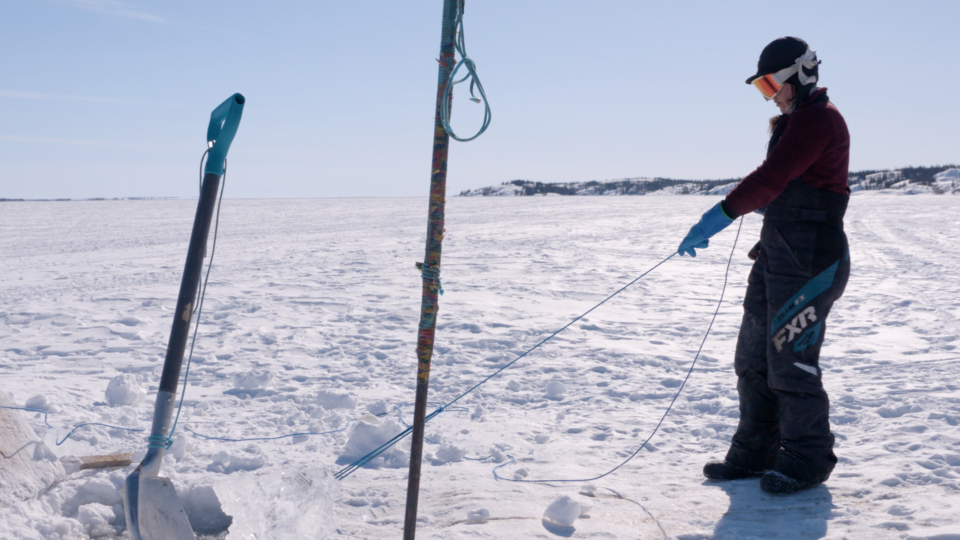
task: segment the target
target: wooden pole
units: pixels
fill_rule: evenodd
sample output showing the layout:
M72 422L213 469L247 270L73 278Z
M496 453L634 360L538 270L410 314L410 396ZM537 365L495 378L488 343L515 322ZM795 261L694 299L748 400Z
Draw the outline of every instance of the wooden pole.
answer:
M417 355L418 360L416 393L403 540L411 540L415 538L421 466L430 369L436 326L440 285L439 278L442 242L444 233L445 191L449 138L441 119L441 104L450 74L455 64L454 48L455 32L455 20L460 0L444 0L436 107L435 115L428 222L425 257L423 263L422 305L418 332Z

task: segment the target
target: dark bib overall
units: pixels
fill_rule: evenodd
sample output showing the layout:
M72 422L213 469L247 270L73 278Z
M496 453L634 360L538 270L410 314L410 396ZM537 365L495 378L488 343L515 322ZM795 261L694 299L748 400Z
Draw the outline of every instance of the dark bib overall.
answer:
M813 187L796 178L766 209L761 233L760 252L749 277L735 359L740 405L740 421L726 459L730 463L754 470L774 470L803 481L822 481L828 478L837 461L833 449L834 439L829 426L829 401L821 381L819 355L831 306L842 294L850 273L850 258L842 222L849 196Z

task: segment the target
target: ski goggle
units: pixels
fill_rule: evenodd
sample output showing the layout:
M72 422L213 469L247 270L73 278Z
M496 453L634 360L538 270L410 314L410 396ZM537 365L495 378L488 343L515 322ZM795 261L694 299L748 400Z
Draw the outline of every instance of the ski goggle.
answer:
M764 75L753 80L752 83L768 101L774 98L782 89L783 84L795 73L799 73L800 84L804 85L811 82L814 83L818 80L816 76L807 76L801 68L801 66L809 70L814 68L820 63L816 58L816 52L808 47L804 55L796 59L796 63L775 73Z
M753 80L752 83L760 92L767 101L772 100L782 89L784 82L797 72L797 64L789 67L772 74L767 74Z
M766 100L772 100L782 89L782 85L776 82L772 75L765 75L754 80L752 83L760 92Z

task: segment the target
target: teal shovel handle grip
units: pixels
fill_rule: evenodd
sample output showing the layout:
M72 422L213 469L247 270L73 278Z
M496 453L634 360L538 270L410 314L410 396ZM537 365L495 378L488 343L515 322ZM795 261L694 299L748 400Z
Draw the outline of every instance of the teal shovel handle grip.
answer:
M227 154L238 129L245 101L244 95L236 93L218 106L211 114L211 118L207 133L207 141L210 149L205 168L205 174L215 174L222 177Z

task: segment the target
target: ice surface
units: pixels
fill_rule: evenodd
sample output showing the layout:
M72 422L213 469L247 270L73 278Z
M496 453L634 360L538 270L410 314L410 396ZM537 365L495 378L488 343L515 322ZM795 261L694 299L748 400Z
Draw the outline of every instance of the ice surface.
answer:
M577 519L575 536L598 538L805 538L935 537L960 531L960 389L956 378L960 325L960 230L955 197L858 192L851 199L845 225L854 264L850 284L833 309L821 362L840 462L825 486L784 500L765 497L755 482L705 483L700 473L703 463L725 453L739 415L733 359L750 261L744 254L757 239L761 218L747 215L731 267L726 298L696 369L650 447L612 475L594 482L589 519ZM423 259L424 199L225 200L215 263L205 304L180 423L164 464L192 517L213 515L205 530L217 535L229 520L203 488L234 477L332 465L349 450L357 457L403 429L393 408L411 421L421 282L412 264ZM713 314L736 229L730 226L694 259L674 258L429 422L424 453L435 457L445 444L467 451L462 461L424 463L418 539L544 537L543 511L555 498L583 483L554 486L493 480L492 467L504 478L590 478L616 465L647 437L676 392ZM57 408L47 429L40 414L14 411L46 445L39 457L135 452L135 464L143 455L146 434L95 426L82 427L60 447L52 443L84 421L148 429L154 403L105 407L104 391L113 377L131 374L153 395L159 378L196 201L0 202L0 387L17 390L16 406L35 396ZM447 209L444 279L430 388L431 408L455 397L667 256L688 228L717 198L716 197L449 198ZM0 512L0 538L52 539L89 537L77 516L86 503L116 508L116 490L130 469L76 471ZM345 479L332 511L339 538L394 538L403 519L408 452L402 444L396 452ZM272 372L266 388L234 388L234 373ZM346 431L254 442L207 441L185 428L219 438L269 437L306 432ZM493 516L481 525L463 519L469 510L483 508ZM546 384L556 381L567 387L562 399L547 399ZM353 429L366 412L389 414L380 421ZM952 180L948 174L936 182L944 190Z
M146 396L146 391L142 388L135 375L129 374L122 374L112 379L108 384L105 394L106 402L112 406L135 406L143 402Z
M574 499L567 495L562 495L553 500L543 513L543 518L559 525L568 527L572 526L577 519L581 514L581 508L579 503Z
M218 482L214 487L224 512L232 518L227 540L277 539L328 539L335 529L333 521L332 508L339 491L339 485L326 470L321 468L301 467L297 468L260 473L238 473Z
M178 486L177 490L179 497L193 529L198 533L215 535L227 530L232 522L232 518L224 513L221 502L213 486L201 484L192 486Z

